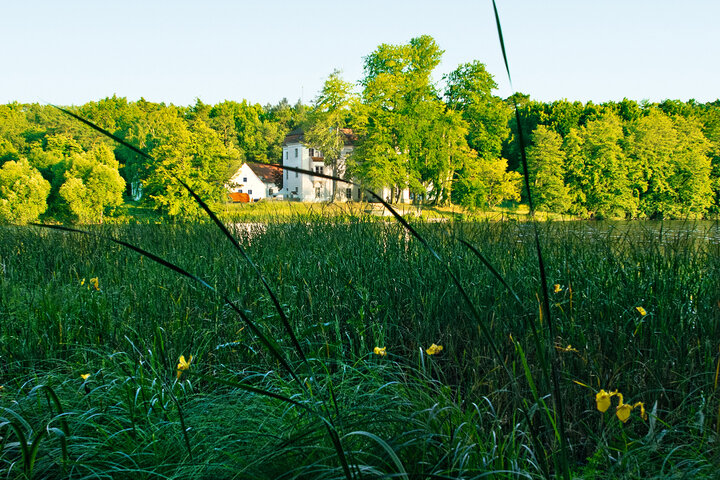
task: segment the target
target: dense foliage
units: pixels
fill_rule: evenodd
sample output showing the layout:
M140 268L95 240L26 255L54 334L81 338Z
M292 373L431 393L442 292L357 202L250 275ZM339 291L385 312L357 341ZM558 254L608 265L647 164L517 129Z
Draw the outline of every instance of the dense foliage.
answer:
M283 137L296 126L304 129L308 143L324 152L326 162L340 175L351 175L372 189L389 188L393 201L407 188L418 201L485 208L520 199L520 152L514 108L517 104L527 145L532 188L539 210L588 217L658 218L699 218L720 213L720 101L705 104L667 100L658 104L628 100L600 104L560 101L541 103L519 93L506 100L492 94L497 85L482 63L476 61L461 65L438 81L432 76L444 53L430 36L420 36L400 45L383 44L364 58L364 77L358 81L359 91L334 71L310 107L299 104L262 105L230 101L208 106L199 100L193 106L183 107L113 97L75 107L76 112L154 157L153 163L46 105L0 104L0 163L24 161L29 166L18 188L37 170L52 187L44 199L18 200L25 194L12 192L6 183L0 191L0 202L29 210L20 214L3 214L2 221L22 222L44 213L43 201L49 206L44 215L63 220L98 222L121 206L120 193L143 200L147 205L169 216L195 216L198 210L175 179L181 179L209 201L224 201L223 182L245 161L280 164ZM355 149L344 172L335 167L350 128Z

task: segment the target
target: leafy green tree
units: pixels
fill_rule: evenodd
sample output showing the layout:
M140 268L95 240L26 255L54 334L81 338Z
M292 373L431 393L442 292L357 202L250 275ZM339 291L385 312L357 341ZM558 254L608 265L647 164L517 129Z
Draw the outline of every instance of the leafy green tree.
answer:
M709 155L711 144L703 134L701 121L694 117L687 118L677 115L672 119L660 109L652 108L646 116L640 118L629 127L628 148L633 172L638 172L635 176L635 187L639 193L641 214L648 217L672 218L704 215L711 205L713 198L711 173L712 165Z
M7 223L26 223L36 220L47 208L47 200L50 190L50 183L43 178L39 171L35 170L24 158L17 161L7 161L0 168L0 222Z
M152 163L145 161L141 167L144 197L155 208L173 217L196 217L201 211L191 196L177 180L182 180L206 201L215 202L224 200L224 185L229 157L228 152L218 134L202 121L186 122L177 108L167 107L149 114L148 119L148 128L144 143L146 151L156 160Z
M628 160L631 166L631 177L632 187L639 199L639 212L644 216L652 218L669 214L673 209L673 205L677 200L674 190L670 182L674 170L673 156L678 146L678 135L671 119L659 109L652 109L648 114L635 120L628 128L627 144Z
M17 161L22 156L26 155L29 148L24 134L30 129L30 125L27 120L23 110L23 106L17 103L0 105L0 165L7 161L12 160Z
M619 118L613 112L603 114L596 119L588 122L585 126L571 130L565 140L565 149L568 159L566 181L579 212L600 217L634 216L637 210L638 199L634 194L629 177L629 164L622 146L625 140L623 128Z
M123 201L122 194L125 187L125 182L118 172L118 163L111 149L101 144L87 152L72 156L66 163L66 169L64 173L65 181L59 189L59 195L67 204L70 211L78 222L83 223L102 222L107 211L121 205Z
M358 101L357 96L352 92L353 86L342 79L339 71L335 70L325 82L322 90L315 100L309 116L310 127L305 131L304 140L309 147L317 148L323 153L325 164L330 165L334 176L344 175L344 172L338 171L338 163L347 139L346 131L350 126L350 118L353 107ZM331 200L335 200L337 188L337 182L333 181L332 195Z
M677 194L678 201L672 215L676 217L700 216L707 212L713 200L712 179L711 180L712 164L709 155L711 144L703 134L700 121L695 118L676 117L674 121L675 127L678 132L679 142L674 159L675 167L671 183Z
M486 71L484 64L476 61L460 66L446 77L447 86L445 94L448 108L461 112L463 120L467 121L468 127L467 144L483 158L497 158L501 156L503 140L509 135L509 128L508 123L513 112L508 104L498 97L492 95L492 90L498 87L491 74Z
M365 59L365 75L363 79L362 106L356 123L361 142L353 154L353 173L370 185L379 185L381 179L393 182L383 186L391 188L393 202L404 188L408 188L419 197L428 195L436 202L449 201L456 172L463 164L469 154L467 143L467 124L458 112L450 111L440 98L431 76L443 53L430 36L414 37L407 45L381 45Z
M483 159L478 157L478 162L467 162L459 174L454 193L458 203L468 208L492 208L507 200L520 201L521 177L519 173L507 170L507 159Z
M539 125L536 129L531 138L532 145L527 149L527 161L532 195L534 205L537 209L560 213L567 211L570 205L570 198L568 189L564 182L565 174L565 156L562 137L558 133L543 125Z

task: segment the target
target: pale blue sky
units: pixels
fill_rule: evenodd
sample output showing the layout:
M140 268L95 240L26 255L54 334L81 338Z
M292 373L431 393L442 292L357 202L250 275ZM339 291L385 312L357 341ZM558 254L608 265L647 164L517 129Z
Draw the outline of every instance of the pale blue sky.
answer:
M495 93L506 98L511 92L504 69L490 0L367 0L352 2L321 0L290 1L170 0L0 0L0 104L12 101L76 105L116 94L135 101L139 98L188 106L198 98L211 105L226 99L265 104L282 100L311 102L330 73L337 67L348 82L361 79L363 59L381 43L400 44L425 33L433 36L445 53L435 76L436 81L462 63L477 60L484 62L500 86ZM497 0L515 89L543 102L562 99L600 102L623 99L660 101L666 98L707 102L720 98L720 2L713 0Z

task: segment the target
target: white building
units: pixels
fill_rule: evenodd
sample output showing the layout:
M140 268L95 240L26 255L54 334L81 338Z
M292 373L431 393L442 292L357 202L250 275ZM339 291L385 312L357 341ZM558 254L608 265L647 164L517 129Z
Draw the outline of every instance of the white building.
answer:
M351 130L343 130L345 141L340 157L337 162L337 171L333 171L333 165L325 165L325 159L322 152L303 144L304 135L302 129L295 129L286 136L283 144L282 161L283 166L289 166L324 174L344 178L345 174L345 160L353 149L352 141L353 139ZM361 201L361 190L357 187L345 183L298 173L285 170L283 174L283 193L287 199L311 202L320 202L332 200L333 183L336 183L336 201Z
M272 165L253 163L244 163L230 179L227 184L227 188L233 201L242 201L241 198L246 198L251 202L257 201L262 199L275 197L280 191L282 187L282 169L276 166ZM237 194L247 194L247 198L242 195Z

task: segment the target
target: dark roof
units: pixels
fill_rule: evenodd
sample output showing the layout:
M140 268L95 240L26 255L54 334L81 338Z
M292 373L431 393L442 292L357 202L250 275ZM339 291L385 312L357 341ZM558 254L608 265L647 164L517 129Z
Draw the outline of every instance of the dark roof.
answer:
M297 127L291 131L286 135L284 140L284 144L295 143L303 139L304 135L304 131L301 127Z
M297 127L290 132L286 135L283 144L286 145L290 143L295 143L303 140L304 136L304 131L301 127ZM349 146L355 144L359 137L350 129L341 129L341 131L344 135L344 145Z
M282 169L277 166L268 164L250 163L248 162L247 164L254 173L265 183L277 183L278 178L282 178Z

